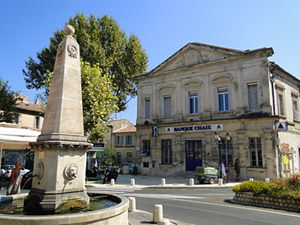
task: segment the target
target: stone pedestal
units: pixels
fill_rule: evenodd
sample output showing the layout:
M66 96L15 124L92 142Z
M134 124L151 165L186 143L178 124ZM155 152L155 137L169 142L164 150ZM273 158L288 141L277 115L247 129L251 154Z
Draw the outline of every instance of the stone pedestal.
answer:
M83 208L87 206L89 202L89 198L86 192L85 185L86 157L87 150L92 147L92 144L88 143L84 135L83 122L82 97L81 82L79 45L72 35L74 32L74 28L68 25L65 28L66 35L58 47L48 102L46 109L44 122L41 134L38 138L36 143L31 143L35 153L32 189L24 203L24 211L28 214L48 214L66 210L70 208Z

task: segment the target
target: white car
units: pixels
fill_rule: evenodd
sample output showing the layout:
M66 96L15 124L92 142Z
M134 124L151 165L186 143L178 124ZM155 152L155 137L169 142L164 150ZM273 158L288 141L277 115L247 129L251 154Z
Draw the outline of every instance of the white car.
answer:
M21 176L23 176L31 170L27 169L26 169L22 167L20 168Z
M16 168L15 167L14 165L3 165L1 169L1 179L9 180L8 179L10 178L12 169ZM23 176L28 172L31 170L27 169L26 169L22 167L20 169L21 176Z

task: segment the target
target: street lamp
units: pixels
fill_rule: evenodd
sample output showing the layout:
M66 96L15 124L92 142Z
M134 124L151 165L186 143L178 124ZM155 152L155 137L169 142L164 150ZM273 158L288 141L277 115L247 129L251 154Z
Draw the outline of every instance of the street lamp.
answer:
M216 131L214 134L214 138L216 142L217 145L218 143L219 159L219 178L222 178L222 161L221 146L221 137ZM229 133L226 133L225 138L228 142L231 139L231 135L230 137Z

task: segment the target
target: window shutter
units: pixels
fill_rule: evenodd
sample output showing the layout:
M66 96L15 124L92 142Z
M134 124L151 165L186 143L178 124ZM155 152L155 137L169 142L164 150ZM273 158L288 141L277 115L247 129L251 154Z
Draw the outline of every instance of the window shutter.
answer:
M258 107L258 99L257 88L257 84L252 84L254 85L248 85L248 99L249 109L257 109Z
M164 97L164 115L162 116L166 117L170 117L171 115L171 97Z

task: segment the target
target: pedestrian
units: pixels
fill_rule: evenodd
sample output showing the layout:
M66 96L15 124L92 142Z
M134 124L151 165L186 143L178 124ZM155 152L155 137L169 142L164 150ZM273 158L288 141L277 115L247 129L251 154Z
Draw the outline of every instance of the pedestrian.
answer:
M224 164L225 163L223 159L222 164L222 178L224 183L224 179L227 183L227 177Z
M21 170L20 172L21 163L20 161L16 161L15 163L15 167L12 171L11 174L7 188L7 195L17 194L21 193L21 188L20 186L22 177L21 176Z
M235 163L234 164L234 168L236 172L236 181L239 181L240 174L240 170L239 159L236 159Z
M229 180L229 176L231 176L231 180L233 181L234 180L233 171L232 165L232 161L229 161L228 165L227 180L228 181Z

